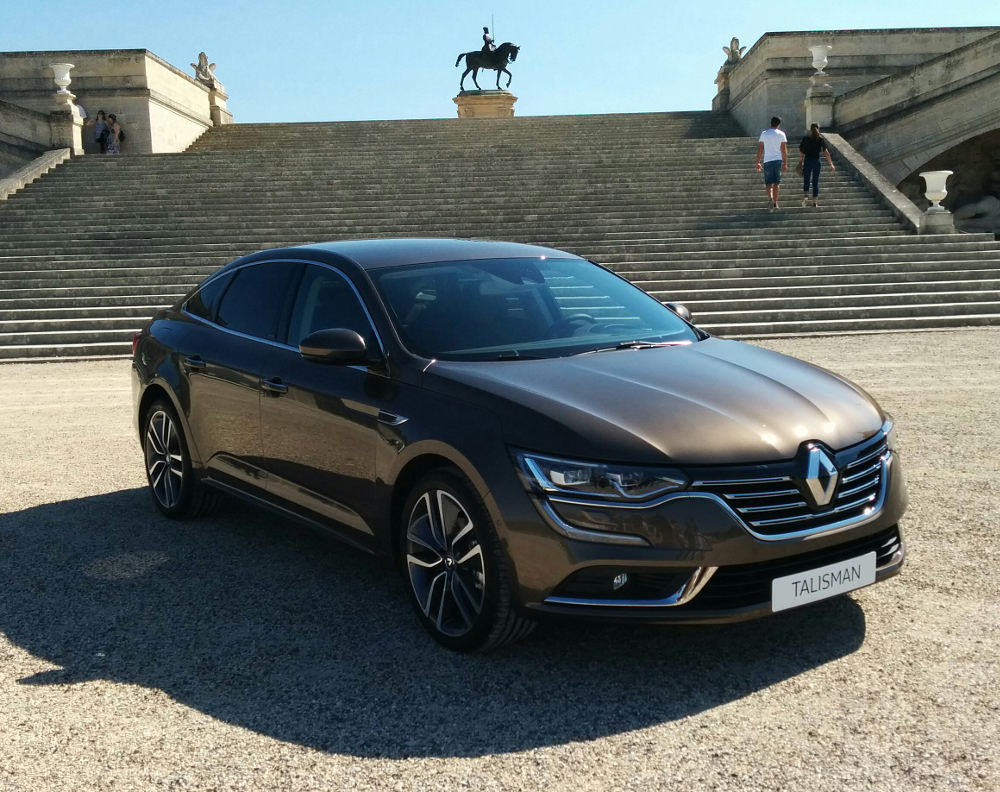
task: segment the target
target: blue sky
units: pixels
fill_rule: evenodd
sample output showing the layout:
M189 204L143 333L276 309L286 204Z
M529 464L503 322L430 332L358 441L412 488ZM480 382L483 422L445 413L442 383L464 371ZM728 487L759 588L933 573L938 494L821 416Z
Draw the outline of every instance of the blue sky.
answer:
M604 3L554 0L507 0L503 3L414 0L317 1L291 0L226 0L92 3L81 0L0 0L0 51L144 48L189 73L199 51L205 50L230 95L229 107L238 122L386 119L453 117L461 70L453 66L459 53L481 47L481 27L492 22L498 43L509 39L522 47L512 71L517 115L640 112L710 109L716 72L725 58L721 48L735 35L748 47L767 31L915 27L987 26L1000 24L994 2L955 0L840 0L820 3L717 0L616 0ZM482 87L494 87L490 74L479 76Z

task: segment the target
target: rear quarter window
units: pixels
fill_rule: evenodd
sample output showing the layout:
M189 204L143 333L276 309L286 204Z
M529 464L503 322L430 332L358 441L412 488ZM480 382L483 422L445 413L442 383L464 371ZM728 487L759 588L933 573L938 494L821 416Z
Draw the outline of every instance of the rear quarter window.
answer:
M185 308L190 314L210 321L214 319L215 310L222 294L232 277L228 275L222 275L203 284L187 301Z

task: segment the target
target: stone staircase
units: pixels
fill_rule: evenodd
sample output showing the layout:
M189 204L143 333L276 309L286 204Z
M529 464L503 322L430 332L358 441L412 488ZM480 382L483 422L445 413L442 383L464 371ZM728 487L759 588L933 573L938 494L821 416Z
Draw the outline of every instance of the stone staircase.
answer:
M174 301L210 272L238 255L271 246L348 238L396 236L449 236L506 239L560 247L608 264L661 299L685 302L700 326L720 335L738 336L923 329L1000 323L1000 248L991 235L918 236L908 232L848 166L822 175L821 208L802 208L796 176L787 176L785 206L769 212L760 176L752 168L757 141L743 136L727 115L704 112L470 120L231 125L210 130L184 154L76 157L0 204L0 360L129 354L131 335L157 308Z

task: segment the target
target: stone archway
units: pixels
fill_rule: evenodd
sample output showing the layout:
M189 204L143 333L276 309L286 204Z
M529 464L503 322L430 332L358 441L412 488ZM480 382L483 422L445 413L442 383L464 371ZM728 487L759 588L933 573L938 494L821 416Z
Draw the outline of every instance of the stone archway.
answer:
M1000 129L996 129L971 138L933 157L911 173L898 184L899 189L919 207L926 208L929 204L923 195L924 184L919 172L930 170L950 170L954 172L948 183L948 195L942 204L955 213L956 228L966 231L991 231L1000 235Z

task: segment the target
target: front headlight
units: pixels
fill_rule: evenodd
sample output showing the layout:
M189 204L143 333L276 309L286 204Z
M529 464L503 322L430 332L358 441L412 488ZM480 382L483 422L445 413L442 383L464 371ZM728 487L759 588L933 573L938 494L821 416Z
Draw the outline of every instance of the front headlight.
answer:
M520 467L534 487L550 495L558 494L627 501L644 500L686 487L688 480L680 471L667 468L636 466L627 466L562 459L520 451L516 455Z

